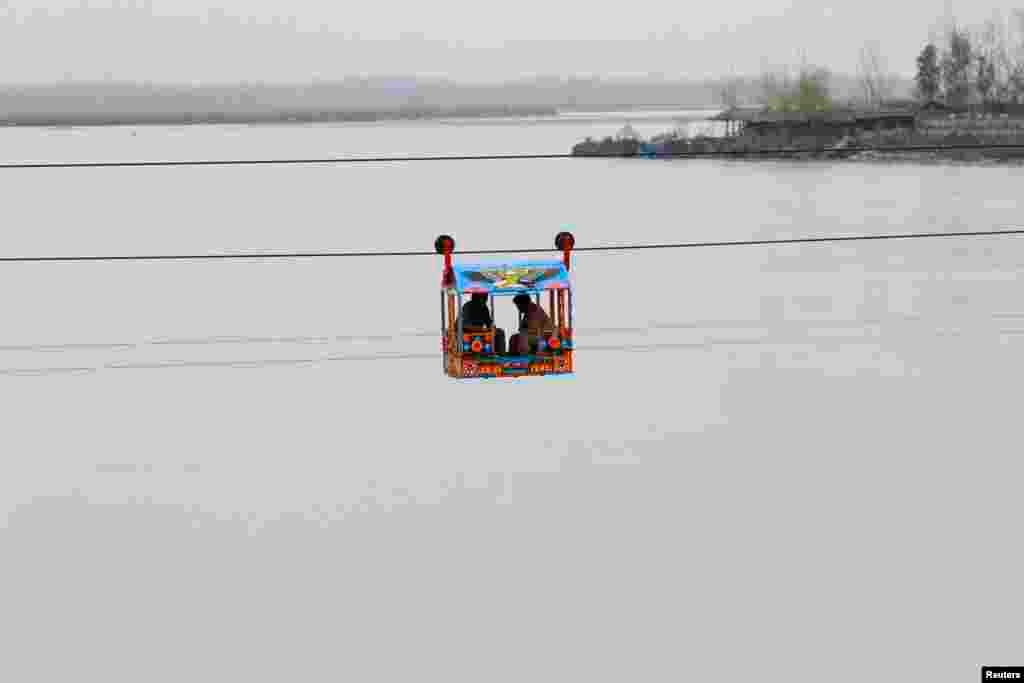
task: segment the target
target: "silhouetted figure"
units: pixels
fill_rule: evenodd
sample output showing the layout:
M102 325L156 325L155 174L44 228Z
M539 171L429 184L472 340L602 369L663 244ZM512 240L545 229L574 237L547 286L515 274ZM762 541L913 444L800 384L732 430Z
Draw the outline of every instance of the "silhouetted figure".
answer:
M464 328L490 328L494 327L493 319L488 304L488 294L480 292L474 292L469 300L463 306L461 310L461 317ZM503 329L495 328L494 345L494 352L502 355L505 351L505 334Z
M545 311L526 294L519 294L514 297L513 301L520 313L519 333L512 336L508 346L511 354L521 355L537 351L539 341L553 334L554 330L553 324Z

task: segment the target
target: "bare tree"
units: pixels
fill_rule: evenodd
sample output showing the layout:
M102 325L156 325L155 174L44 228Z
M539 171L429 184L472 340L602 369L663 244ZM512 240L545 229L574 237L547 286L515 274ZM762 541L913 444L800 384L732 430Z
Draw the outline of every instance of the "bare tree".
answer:
M884 59L881 54L877 41L870 41L862 46L859 57L858 79L863 99L866 105L877 107L882 105L891 95L892 88L887 73Z
M759 84L761 92L759 100L759 103L770 108L776 108L780 106L782 102L792 89L792 80L788 72L780 69L768 71L762 74Z
M738 106L740 99L740 94L741 84L740 80L734 77L730 77L723 80L716 88L716 95L719 102L724 108L729 109Z

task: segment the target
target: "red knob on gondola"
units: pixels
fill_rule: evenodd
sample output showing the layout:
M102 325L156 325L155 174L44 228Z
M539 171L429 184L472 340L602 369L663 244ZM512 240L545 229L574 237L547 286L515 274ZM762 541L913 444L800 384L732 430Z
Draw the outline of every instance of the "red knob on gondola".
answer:
M455 242L451 236L447 235L441 235L436 238L434 246L437 253L443 255L445 260L445 265L442 280L442 287L453 287L455 279L452 264L452 253L454 252Z
M455 241L450 235L441 235L436 238L434 246L436 253L441 255L450 254L455 250Z

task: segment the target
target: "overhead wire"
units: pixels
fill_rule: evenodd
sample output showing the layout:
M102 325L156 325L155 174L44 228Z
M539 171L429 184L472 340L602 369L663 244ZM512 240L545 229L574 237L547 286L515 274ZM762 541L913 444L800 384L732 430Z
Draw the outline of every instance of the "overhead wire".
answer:
M146 370L198 368L262 368L266 367L315 365L334 362L356 362L414 360L437 360L440 356L436 353L394 352L365 354L335 354L312 358L238 359L210 360L163 360L136 362L111 362L96 366L59 366L26 368L22 367L0 368L0 376L42 376L58 374L88 374L103 370ZM578 347L587 351L608 352L649 352L688 349L706 348L707 344L699 343L675 343L636 344L609 344Z
M75 162L47 163L14 163L0 164L0 170L26 169L244 165L331 164L381 162L500 160L590 158L627 158L635 156L651 158L674 158L754 156L876 151L880 152L997 149L1024 150L1024 144L973 144L969 145L953 145L862 147L852 146L837 150L833 148L801 149L784 148L745 151L699 150L675 153L645 152L632 155L616 154L572 154L453 155L433 156L312 158L302 159L240 159L218 160ZM337 251L144 255L1 256L0 262L14 263L41 262L273 259L367 257L434 256L434 251L415 250L411 251ZM814 237L764 240L718 241L679 243L608 245L574 248L575 251L620 251L655 249L794 244L803 243L942 237L968 237L1020 234L1019 230ZM462 250L453 254L495 254L548 252L552 249L516 249Z
M299 366L311 366L336 362L357 362L423 360L437 361L440 357L437 352L384 352L382 353L356 354L348 353L326 355L310 358L217 359L133 361L119 361L104 363L98 366L0 367L0 376L38 376L76 374L90 374L105 370L153 370L174 369L261 368ZM721 346L772 344L785 342L768 338L737 338L733 339L708 339L701 341L686 341L608 344L576 344L576 350L588 353L601 352L658 353L673 351L708 351ZM861 336L833 337L828 339L832 344L873 343Z
M170 337L120 342L21 343L0 345L0 353L41 353L61 355L65 352L116 352L136 350L147 347L167 348L174 347L251 346L255 345L315 347L341 343L365 344L437 337L438 329L406 329L387 334L341 335L337 334L270 336L236 335L221 335L201 337ZM655 331L697 331L703 329L763 329L763 323L756 321L730 320L661 320L639 325L626 326L576 327L576 334L589 338L608 336L637 335L646 336ZM858 328L868 323L862 321L816 321L815 326L839 329ZM992 317L1015 318L1024 317L1024 313L1004 313ZM715 340L716 344L729 340Z
M965 237L1008 236L1024 234L1024 228L1007 228L981 231L924 232L837 236L819 236L790 238L638 244L601 245L573 247L572 252L596 252L748 246L770 246L815 243ZM393 257L438 256L435 250L411 250L407 251L313 251L309 252L213 253L130 255L8 256L0 257L0 263L59 262L210 260L294 259L359 257ZM548 253L558 251L550 247L542 248L456 250L452 253L458 255Z
M0 368L0 376L42 376L58 374L89 374L104 370L146 370L204 368L256 368L311 365L335 362L359 362L413 360L426 360L437 361L440 357L439 353L395 352L365 354L335 354L312 358L236 359L212 360L165 360L130 362L111 362L96 366L59 366L26 368L18 367ZM713 340L706 342L671 342L577 345L575 349L589 352L614 352L653 353L677 350L707 350L713 346L719 345L763 343L763 340Z

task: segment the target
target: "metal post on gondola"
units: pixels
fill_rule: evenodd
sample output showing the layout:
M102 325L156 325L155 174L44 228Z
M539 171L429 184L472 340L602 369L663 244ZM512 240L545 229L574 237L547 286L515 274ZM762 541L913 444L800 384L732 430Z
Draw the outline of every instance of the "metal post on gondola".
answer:
M443 288L440 292L441 318L442 361L443 371L447 373L448 339L448 327L445 312L446 307L445 302L446 294Z
M455 283L452 262L452 256L455 246L455 240L450 235L439 235L435 241L435 252L444 256L444 269L441 282L442 304L442 317L444 321L445 305L447 299L447 320L444 326L445 346L444 360L446 374L448 371L448 355L456 353L452 338L453 325L455 318L454 304L452 289ZM461 328L461 315L459 322Z
M458 321L458 325L456 339L456 346L460 351L459 355L462 356L464 328L463 316L461 314L462 307L464 303L460 293L457 300L458 304L457 308L459 312L457 319Z
M557 234L555 238L555 248L563 252L564 265L567 271L571 270L571 251L574 246L575 242L573 235L569 232L564 231Z
M571 270L571 253L575 243L574 237L571 232L564 231L557 234L555 238L555 248L563 252L563 261L567 272ZM568 299L567 310L568 319L566 327L571 337L573 322L573 297L572 290L570 287L567 295Z

